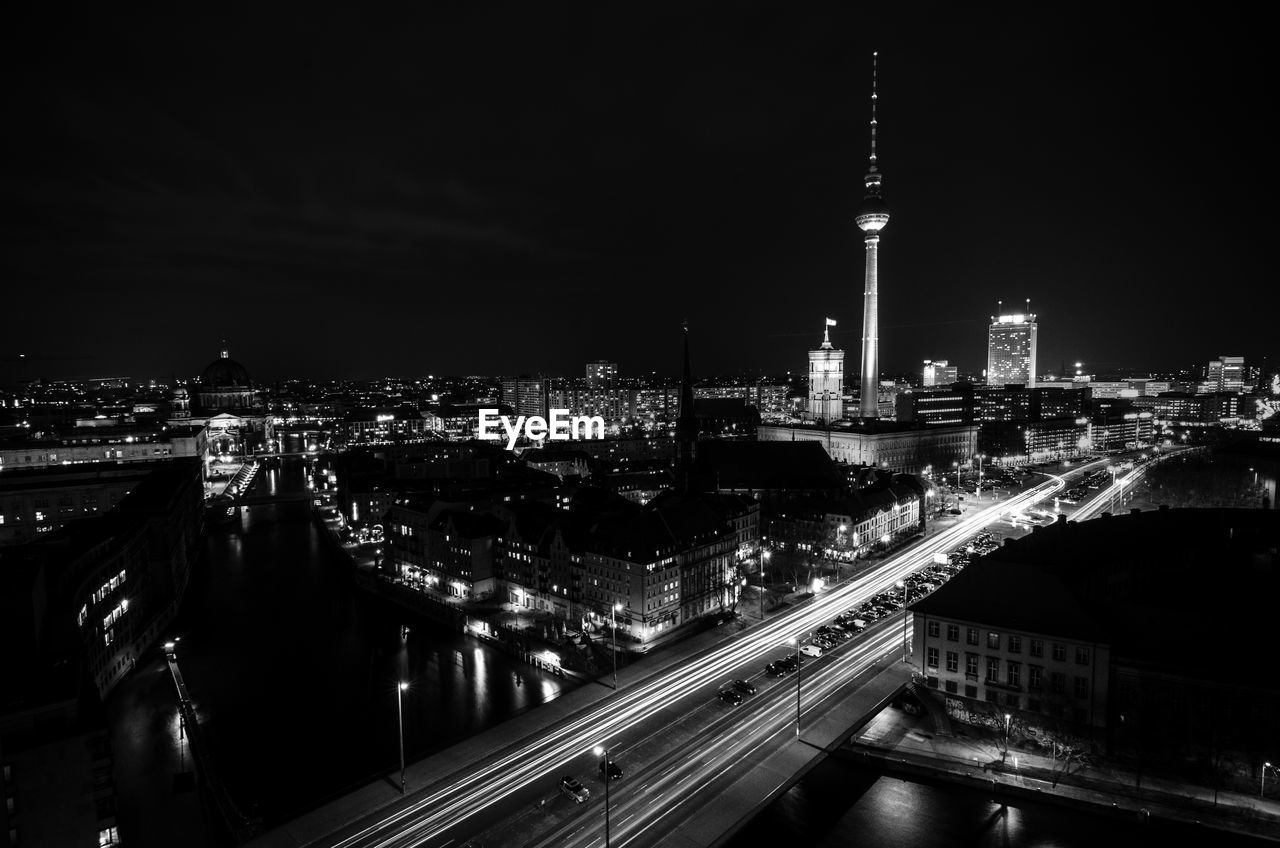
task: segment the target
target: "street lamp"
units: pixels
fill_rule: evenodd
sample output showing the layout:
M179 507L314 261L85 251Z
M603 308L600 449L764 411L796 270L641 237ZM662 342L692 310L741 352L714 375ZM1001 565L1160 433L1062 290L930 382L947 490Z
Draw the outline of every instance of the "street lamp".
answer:
M403 693L408 689L408 682L403 680L398 683L397 692L397 705L399 729L400 761L401 768L400 791L402 795L405 794L405 788L406 780L405 775L406 771L405 764L404 741L402 700Z
M1265 784L1266 770L1273 765L1269 762L1264 762L1261 774L1260 797L1265 797Z
M612 626L611 635L613 662L613 689L618 690L617 673L617 658L616 635L616 613L620 611L622 607L621 603L616 603L611 606L611 620Z
M760 607L760 615L762 622L764 617L764 609L763 605L765 590L765 569L768 561L771 555L770 551L763 549L761 551L761 562L760 577L761 583L759 599Z
M1005 725L1005 751L1007 755L1009 744L1009 735L1011 715L1008 713L1004 713Z
M798 636L792 637L791 642L796 648L797 701L797 718L796 733L797 739L800 735L801 707L801 670L800 641Z
M605 848L610 848L610 814L609 785L611 781L609 757L608 749L606 746L596 745L593 750L598 757L602 757L605 788L605 817L606 831Z
M908 663L907 644L908 639L907 616L907 584L900 580L895 582L895 586L901 588L903 593L903 661Z

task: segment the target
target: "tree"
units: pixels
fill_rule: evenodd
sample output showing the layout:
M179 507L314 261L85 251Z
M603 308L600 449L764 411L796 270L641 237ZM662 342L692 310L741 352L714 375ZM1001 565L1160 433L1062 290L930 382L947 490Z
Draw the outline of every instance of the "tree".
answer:
M736 608L742 596L742 589L745 583L745 579L737 565L733 565L722 572L723 580L718 588L717 597L722 614L736 615Z

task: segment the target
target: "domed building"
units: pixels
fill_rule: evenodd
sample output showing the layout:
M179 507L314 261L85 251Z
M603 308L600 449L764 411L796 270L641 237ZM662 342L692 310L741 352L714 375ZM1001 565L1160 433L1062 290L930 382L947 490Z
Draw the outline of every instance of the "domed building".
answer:
M202 372L199 384L192 393L180 386L171 393L170 425L203 428L204 436L206 469L217 476L213 463L238 463L253 455L271 451L274 439L272 421L254 387L248 369L231 357L224 341L219 354Z
M202 373L198 394L200 406L206 410L236 410L254 408L257 404L256 394L252 387L252 381L246 368L235 360L230 358L229 351L224 342L219 357L211 362Z

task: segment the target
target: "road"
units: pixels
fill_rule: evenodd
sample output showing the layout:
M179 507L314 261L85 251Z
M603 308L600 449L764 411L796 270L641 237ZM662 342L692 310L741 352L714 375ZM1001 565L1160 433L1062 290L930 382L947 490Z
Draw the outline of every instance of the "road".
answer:
M590 750L597 745L609 746L615 760L660 734L677 749L674 763L641 793L619 806L617 845L631 844L629 834L662 832L661 820L761 746L775 744L786 735L788 715L794 717L794 701L780 694L785 687L772 684L730 718L708 709L707 704L733 711L714 696L727 679L755 676L764 664L788 651L792 639L802 639L841 612L858 605L932 562L936 554L950 552L979 530L1009 512L1028 508L1065 487L1063 478L1051 475L1045 482L964 515L957 522L857 576L674 667L662 670L532 737L516 741L479 762L466 773L455 775L420 793L398 809L377 814L318 844L338 848L449 848L547 797L562 775L592 774L597 760ZM803 686L812 705L888 652L902 651L902 615L837 649L832 656L805 663ZM570 815L569 830L542 844L590 845L604 838L604 815ZM603 803L598 780L591 801L577 807L595 809ZM567 798L557 797L549 804L574 806Z

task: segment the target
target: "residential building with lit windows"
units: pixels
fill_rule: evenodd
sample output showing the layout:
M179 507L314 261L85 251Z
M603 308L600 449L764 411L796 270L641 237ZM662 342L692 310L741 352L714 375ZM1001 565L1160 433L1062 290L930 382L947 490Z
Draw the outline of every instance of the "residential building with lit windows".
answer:
M867 555L877 547L903 535L922 530L922 490L906 483L909 477L901 475L851 494L829 498L804 498L774 507L766 534L771 545L787 546L807 551L827 546L854 556Z
M517 416L535 416L548 417L550 395L553 379L543 376L532 377L526 376L505 378L501 381L502 393L502 402L510 407Z
M76 657L99 696L103 697L127 674L141 654L155 642L175 616L188 582L204 520L204 504L200 462L193 458L156 466L111 509L72 521L27 543L0 548L0 571L30 576L18 592L45 617L40 626L79 646Z
M616 363L605 361L588 362L585 367L585 377L588 388L595 390L613 388L618 376L618 367Z
M1170 769L1195 769L1209 757L1223 766L1223 787L1256 788L1264 754L1280 743L1280 680L1267 672L1266 647L1274 641L1273 599L1280 594L1280 512L1264 509L1160 509L1075 523L1060 519L973 562L940 588L911 605L914 635L912 661L924 675L927 688L955 719L1002 730L1006 713L1018 738L1084 741Z
M383 531L389 547L388 556L399 575L410 585L433 589L453 597L469 600L484 600L497 590L495 563L497 537L503 532L503 523L487 511L478 512L463 508L455 508L442 501L409 498L399 500L390 507Z
M747 381L735 382L720 382L704 381L694 387L695 400L712 399L742 398L746 404L756 407L761 414L779 414L786 411L789 386L780 383L754 382Z

